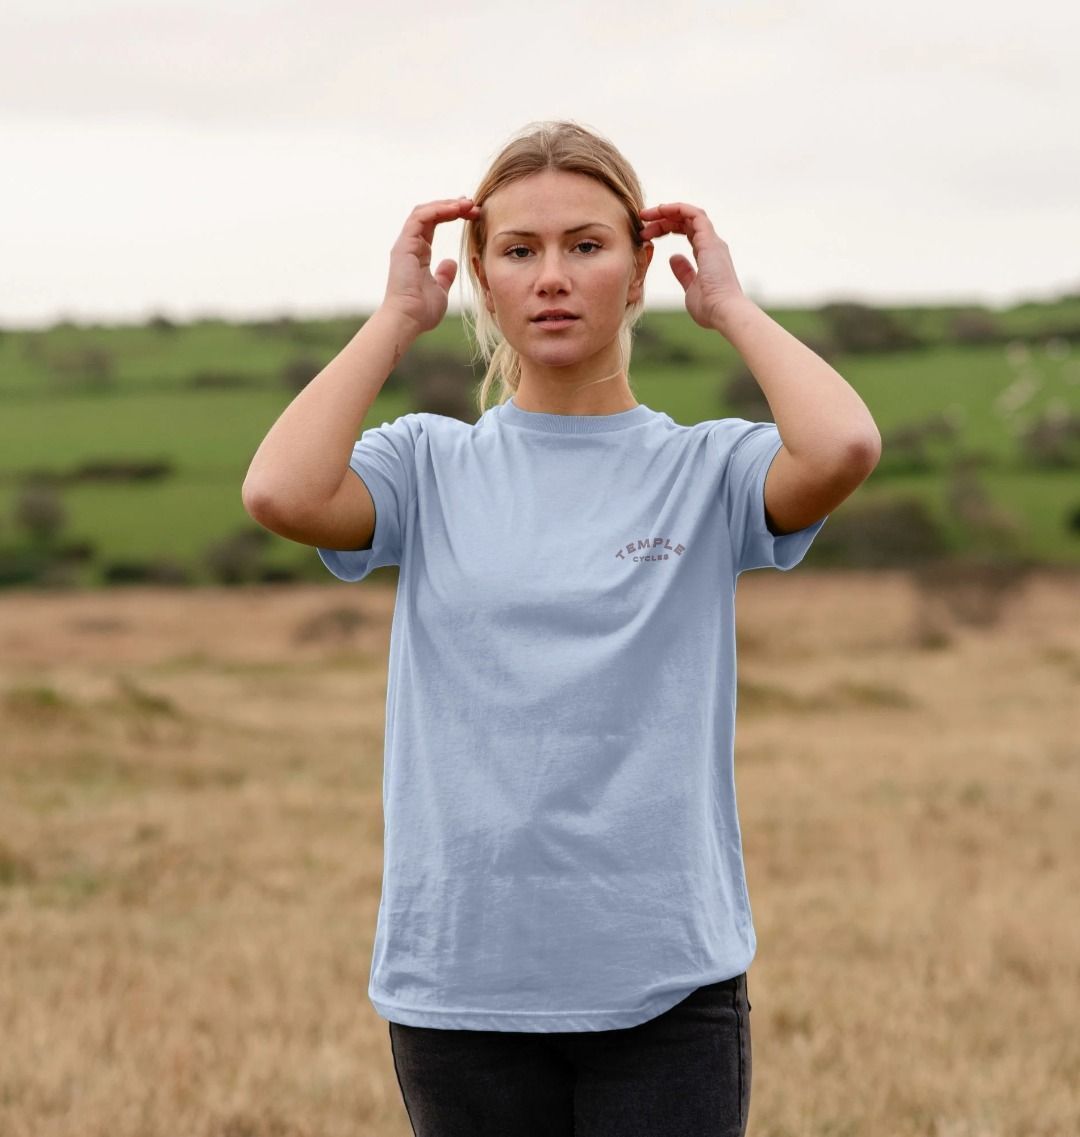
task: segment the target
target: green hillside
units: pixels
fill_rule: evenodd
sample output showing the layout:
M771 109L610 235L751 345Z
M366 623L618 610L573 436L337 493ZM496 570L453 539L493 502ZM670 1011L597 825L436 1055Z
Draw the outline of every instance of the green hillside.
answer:
M0 584L94 585L131 579L188 580L329 579L312 550L264 533L244 513L239 492L250 458L276 417L300 388L337 354L362 323L361 315L318 321L281 320L242 324L210 320L179 326L160 318L141 326L56 326L44 331L0 329ZM839 303L814 310L769 310L772 317L829 361L866 400L886 440L882 462L866 484L834 513L806 560L808 564L892 565L951 553L1080 565L1080 296L1052 303L997 310L970 308L873 309ZM630 380L638 399L684 423L733 415L759 420L771 417L743 363L722 336L701 329L681 310L648 313L638 331ZM452 315L411 350L372 408L365 426L434 406L427 395L433 375L457 382L454 414L474 419L476 379L461 321Z

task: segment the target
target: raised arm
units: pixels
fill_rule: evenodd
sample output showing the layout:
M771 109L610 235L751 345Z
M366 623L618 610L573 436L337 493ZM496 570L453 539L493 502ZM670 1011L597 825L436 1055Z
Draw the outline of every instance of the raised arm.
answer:
M764 487L765 522L774 535L797 531L822 518L854 492L875 468L881 453L881 435L864 401L838 372L745 296L737 278L728 247L701 208L682 202L642 209L642 238L649 241L673 232L689 238L697 267L681 254L672 255L669 263L684 292L688 312L698 325L718 331L736 348L760 386L772 412L783 443L768 471Z
M468 198L418 205L411 213L391 251L389 278L383 302L343 349L295 397L277 419L252 457L241 491L245 511L262 526L286 538L314 546L360 548L370 545L375 522L374 504L362 480L350 472L349 462L361 425L389 375L417 336L437 326L445 314L449 289L457 273L456 261L443 260L433 274L430 270L434 230L438 223L477 216L478 209Z

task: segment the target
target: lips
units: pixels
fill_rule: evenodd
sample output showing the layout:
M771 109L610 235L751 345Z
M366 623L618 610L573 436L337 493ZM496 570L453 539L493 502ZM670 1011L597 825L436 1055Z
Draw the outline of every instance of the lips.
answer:
M546 310L532 318L532 322L537 323L560 322L575 320L579 317L565 310Z

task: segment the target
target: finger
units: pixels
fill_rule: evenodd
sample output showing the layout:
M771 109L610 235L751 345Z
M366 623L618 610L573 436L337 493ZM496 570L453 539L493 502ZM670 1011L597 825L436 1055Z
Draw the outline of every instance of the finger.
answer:
M710 219L702 208L685 203L665 203L639 211L641 218L647 222L646 229L653 225L659 226L655 235L671 232L679 232L687 236L692 240L697 235L710 235L715 232Z
M441 262L433 275L436 282L444 292L448 292L457 274L457 265L454 260L448 259Z
M689 220L662 220L650 222L639 232L644 240L650 240L673 233L679 235L685 236L692 241L696 238L705 235L697 230Z
M439 224L463 218L474 219L479 216L479 209L470 199L462 198L455 201L435 202L416 207L406 223L405 233L417 236L430 245L434 237L435 228Z
M705 216L705 211L699 207L691 204L678 202L679 203L662 203L655 206L645 208L639 211L641 217L646 220L651 220L663 217L675 217L680 216L689 217L698 215Z
M433 240L435 227L441 223L463 218L474 219L479 216L479 208L470 198L462 197L457 199L443 199L416 206L410 214L405 225L405 233L418 236L429 243Z
M686 257L678 253L669 258L669 263L673 273L684 290L688 289L697 275L696 271Z
M397 252L404 255L415 257L421 267L427 267L431 264L432 250L432 243L419 236L411 236L403 234L395 247Z
M710 224L704 212L688 213L667 207L661 206L649 212L656 212L657 216L647 220L643 218L643 227L654 226L663 228L667 231L678 230L683 231L691 229L695 224Z
M638 232L643 240L649 240L675 232L683 233L685 228L681 222L667 219L661 219L646 223Z

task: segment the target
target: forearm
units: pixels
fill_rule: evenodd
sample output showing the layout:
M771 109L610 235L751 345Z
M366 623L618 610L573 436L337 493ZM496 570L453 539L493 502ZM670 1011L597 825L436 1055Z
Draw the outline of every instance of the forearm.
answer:
M252 458L241 492L245 507L251 513L268 506L297 515L327 502L342 483L360 428L384 382L418 334L413 324L381 307L366 321L346 346L297 394L274 423Z
M747 297L728 307L717 328L739 353L763 391L786 449L797 459L820 468L832 467L855 451L864 452L876 462L881 446L880 432L863 400L839 373Z

